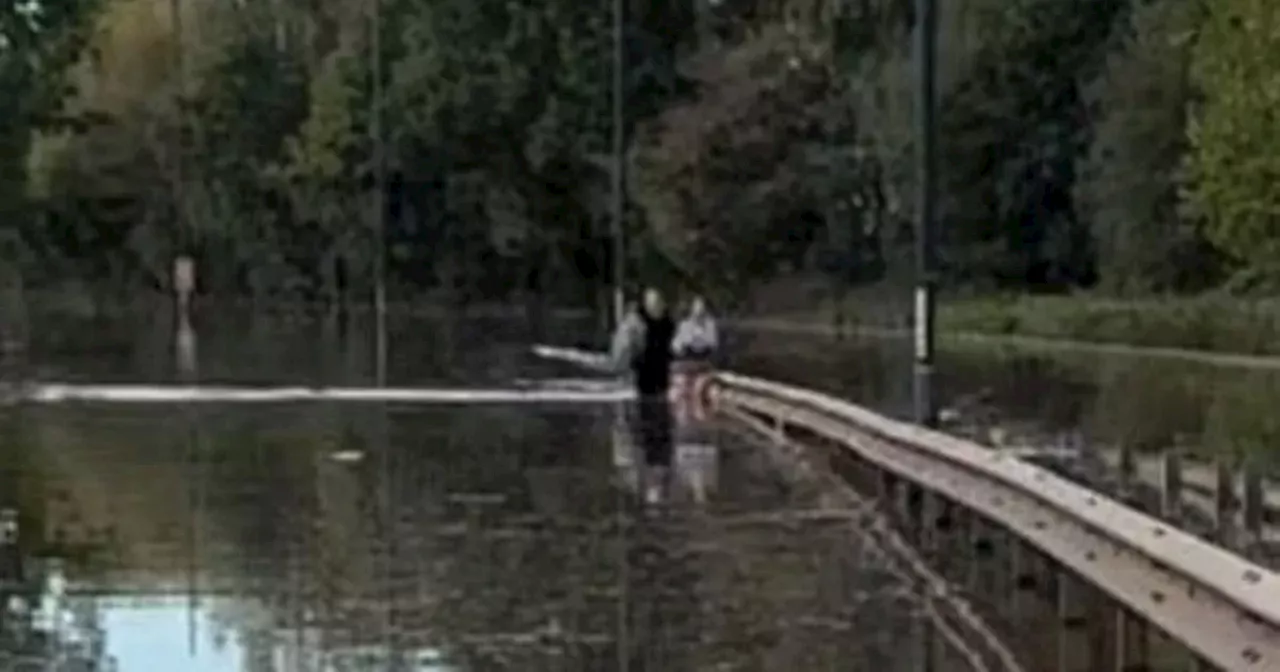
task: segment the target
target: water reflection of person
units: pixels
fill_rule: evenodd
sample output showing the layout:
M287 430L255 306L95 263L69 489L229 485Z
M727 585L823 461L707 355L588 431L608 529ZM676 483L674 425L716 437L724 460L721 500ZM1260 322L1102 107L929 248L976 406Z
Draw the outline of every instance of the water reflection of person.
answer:
M675 357L673 383L676 392L673 396L677 411L675 450L673 469L695 502L704 503L710 490L715 489L719 455L710 424L706 422L705 401L701 392L701 383L711 372L719 351L719 339L718 328L703 299L696 295L690 302L689 314L678 324L671 351Z
M646 481L645 498L652 502L661 497L661 484L666 482L666 468L670 466L673 446L671 407L668 400L671 380L672 346L676 328L659 290L651 288L645 291L640 310L630 312L623 320L614 336L611 351L611 359L616 370L629 370L637 398L633 411L633 430L636 441L644 452Z
M687 396L677 401L677 414L672 469L677 480L696 504L703 504L717 487L720 455L713 425L706 420L703 400L696 396Z

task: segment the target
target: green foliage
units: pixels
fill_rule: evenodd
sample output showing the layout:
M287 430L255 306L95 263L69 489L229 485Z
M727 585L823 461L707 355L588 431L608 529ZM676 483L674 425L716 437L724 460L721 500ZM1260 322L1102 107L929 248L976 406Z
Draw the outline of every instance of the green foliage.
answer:
M1189 130L1193 149L1188 158L1190 179L1187 191L1189 203L1205 221L1208 238L1236 262L1275 278L1280 270L1280 217L1280 193L1275 186L1280 175L1280 161L1274 149L1280 142L1280 125L1276 121L1276 111L1280 103L1280 75L1273 66L1280 55L1280 8L1265 0L1224 0L1207 4L1207 15L1193 52L1192 79L1205 96Z
M626 262L631 278L686 283L720 299L742 299L783 275L821 281L835 294L906 275L916 201L913 19L910 2L890 0L631 4L624 37L628 185L627 260L612 260L607 238L612 170L612 23L608 3L433 0L382 0L381 81L375 82L369 4L328 0L230 5L209 0L184 2L183 35L177 36L164 0L103 0L103 12L66 0L48 4L35 24L17 8L4 9L0 78L15 94L0 103L5 116L26 120L0 131L0 149L30 173L0 178L0 209L39 214L22 218L21 251L52 280L74 277L87 284L121 288L162 285L171 256L184 249L200 256L206 290L262 296L363 295L379 255L399 291L441 291L464 300L524 294L592 304L615 263ZM940 7L940 256L948 285L1056 292L1095 288L1121 294L1199 290L1217 285L1222 252L1236 263L1226 290L1274 290L1276 248L1270 230L1274 91L1270 77L1276 12L1260 0L1105 0L1081 4L1052 0L955 0ZM63 113L91 123L42 134L32 151L30 132ZM1040 331L1087 331L1088 321L1041 322ZM374 185L374 160L381 145L388 181ZM1023 318L1002 312L992 318L1003 331ZM385 236L374 230L377 201L384 201ZM372 142L375 111L386 143ZM62 104L67 81L83 90ZM76 56L91 34L89 57Z
M697 100L673 108L657 119L642 141L633 176L633 193L648 215L657 246L699 286L743 290L754 280L777 273L777 265L813 238L813 224L804 209L816 207L805 183L805 146L798 143L815 122L810 112L827 85L824 71L795 59L795 43L781 30L762 34L706 64L701 76L702 93Z
M1021 0L1015 3L983 4L976 30L990 37L977 46L968 70L943 102L942 137L945 143L944 214L952 255L951 272L959 278L1006 285L1056 288L1093 283L1092 243L1069 195L1078 175L1077 163L1087 145L1082 84L1096 77L1113 23L1122 16L1127 3L1116 0L1080 4L1043 0Z
M1187 148L1186 128L1187 104L1193 94L1189 71L1194 32L1202 19L1202 0L1172 0L1137 4L1120 46L1108 56L1106 67L1090 91L1097 111L1093 142L1075 193L1083 214L1090 223L1097 246L1101 275L1107 287L1123 293L1204 289L1214 279L1215 261L1195 219L1186 219L1179 210L1178 189L1180 162Z
M34 135L39 131L64 126L71 120L59 114L70 85L67 69L79 56L87 38L87 30L99 6L98 0L52 0L38 3L9 2L0 6L0 92L0 158L0 257L7 264L29 255L20 245L21 223L31 215L29 200L26 195L26 159Z

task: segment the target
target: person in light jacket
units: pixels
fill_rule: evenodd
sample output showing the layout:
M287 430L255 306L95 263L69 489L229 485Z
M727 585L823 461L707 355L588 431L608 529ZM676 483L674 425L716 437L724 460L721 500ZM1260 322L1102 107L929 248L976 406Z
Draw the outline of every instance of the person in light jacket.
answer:
M694 297L691 303L689 314L679 323L672 344L673 354L679 359L706 362L711 361L719 351L719 334L716 322L709 312L703 297Z

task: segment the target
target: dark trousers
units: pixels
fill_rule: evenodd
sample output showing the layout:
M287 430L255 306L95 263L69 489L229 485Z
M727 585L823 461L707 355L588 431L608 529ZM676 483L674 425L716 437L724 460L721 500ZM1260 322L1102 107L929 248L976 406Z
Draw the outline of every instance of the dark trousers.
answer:
M673 452L673 423L671 407L666 394L643 394L639 396L635 430L637 443L644 452L646 464L650 466L670 466Z

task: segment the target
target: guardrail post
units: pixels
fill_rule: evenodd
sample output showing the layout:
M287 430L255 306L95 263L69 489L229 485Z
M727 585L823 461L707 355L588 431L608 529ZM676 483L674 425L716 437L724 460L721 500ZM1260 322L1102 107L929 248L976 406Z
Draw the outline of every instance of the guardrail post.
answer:
M1092 661L1082 668L1079 664L1081 653L1090 651L1090 647L1079 641L1076 635L1087 627L1088 619L1083 608L1083 586L1077 585L1077 579L1066 569L1056 568L1057 650L1057 672L1093 672Z
M923 490L914 484L900 479L898 487L898 510L902 533L914 546L919 546L922 538L922 519L921 514L922 506Z
M1214 498L1215 506L1214 537L1217 542L1228 548L1234 547L1234 514L1235 508L1234 475L1230 466L1224 458L1219 458L1215 464L1215 489Z
M1034 576L1029 572L1027 548L1019 537L1010 532L1008 549L1009 557L1010 587L1011 591L1008 597L1009 620L1014 623L1020 622L1025 609L1023 596L1025 592L1029 592L1034 587Z
M1245 536L1243 549L1248 556L1256 555L1263 541L1264 513L1265 502L1264 495L1264 485L1261 473L1253 459L1245 459L1241 472L1242 526Z
M1012 568L1013 560L1013 547L1016 542L1015 536L1007 530L998 530L993 540L993 551L995 570L991 604L993 612L1001 618L1008 618L1006 598L1016 589Z
M1182 489L1183 485L1182 472L1182 462L1179 450L1175 449L1164 452L1162 456L1160 476L1160 500L1161 514L1169 520L1175 522L1179 521L1181 517Z
M964 545L967 541L962 535L968 513L963 507L954 502L938 496L937 500L938 504L938 516L935 522L938 554L937 565L940 575L951 584L956 582L957 571L963 570L965 558L963 552Z
M894 501L894 478L889 472L877 469L874 465L868 465L874 479L876 490L876 495L879 505L883 511L891 513Z
M773 430L774 434L773 438L776 443L783 443L786 439L786 419L784 414L779 413L773 417Z
M942 504L937 495L927 490L922 489L919 513L920 540L919 548L931 565L936 559L939 547L939 533L938 528Z
M1115 610L1115 663L1114 668L1116 672L1146 672L1149 668L1149 642L1146 622L1135 616L1124 606L1117 604Z
M981 516L975 513L965 516L965 523L963 531L964 537L964 554L965 560L964 565L966 574L964 580L964 585L967 593L971 596L978 594L980 578L980 560L978 550L984 523Z
M1128 442L1122 442L1119 447L1117 494L1121 500L1126 500L1131 494L1136 474L1136 463L1132 447Z
M889 483L889 497L887 501L887 507L892 521L895 526L901 528L903 524L906 510L905 503L905 485L903 481L895 476L891 476Z

